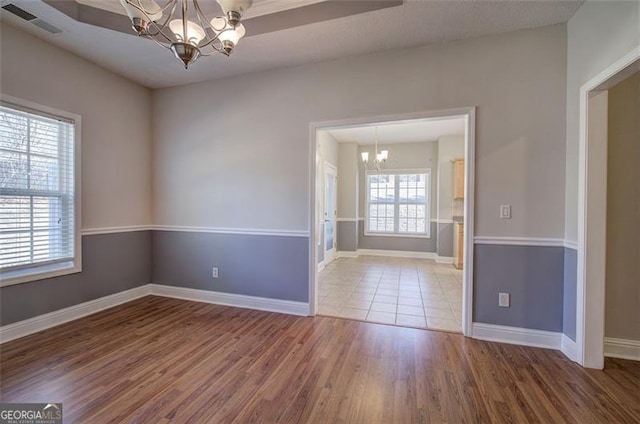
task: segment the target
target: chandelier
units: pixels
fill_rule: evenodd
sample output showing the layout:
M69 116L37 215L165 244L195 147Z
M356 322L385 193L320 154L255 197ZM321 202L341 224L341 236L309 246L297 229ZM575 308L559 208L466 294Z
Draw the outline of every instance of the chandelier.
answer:
M383 150L378 153L378 128L376 125L374 132L375 154L372 165L375 169L379 171L384 168L385 163L388 157L388 150ZM369 152L361 152L362 161L367 168L369 164Z
M217 16L210 20L206 18L197 0L168 0L165 6L161 6L153 0L119 0L132 22L132 27L138 36L148 38L160 45L172 51L176 58L182 62L186 69L201 56L209 56L215 53L219 53L229 56L238 42L245 34L245 28L240 22L244 12L252 6L252 0L216 0L225 16Z

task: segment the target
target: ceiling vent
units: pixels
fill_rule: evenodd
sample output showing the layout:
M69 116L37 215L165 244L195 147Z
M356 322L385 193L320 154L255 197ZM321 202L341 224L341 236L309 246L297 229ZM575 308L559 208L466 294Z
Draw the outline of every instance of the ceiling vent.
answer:
M58 34L62 32L62 30L54 25L42 19L37 17L23 9L19 7L14 4L7 4L3 6L2 5L2 9L46 31L52 34Z

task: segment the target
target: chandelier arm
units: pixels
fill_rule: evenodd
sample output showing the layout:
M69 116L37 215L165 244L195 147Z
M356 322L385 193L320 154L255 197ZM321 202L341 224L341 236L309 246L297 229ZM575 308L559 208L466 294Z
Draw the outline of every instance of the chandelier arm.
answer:
M160 41L153 37L148 36L144 36L144 37L149 39L158 45L164 48L169 49L170 49L171 42L170 42L166 44L161 41Z
M147 12L140 2L142 0L125 0L128 4L142 12L146 15L150 12ZM168 4L158 10L162 13L167 9L173 4L174 4L179 0L170 0Z
M167 36L164 32L175 11L177 4L177 0L172 0L165 8L172 4L172 9L165 20L162 25L158 25L155 21L149 21L151 26L157 31L154 33L147 31L146 37L158 42L154 37L161 35L166 39L168 43L172 43L174 41L171 37Z
M227 54L222 47L222 44L219 39L221 33L234 29L229 27L227 18L223 16L223 18L227 24L224 29L220 31L216 30L207 19L202 10L198 2L194 0L194 6L196 10L196 14L199 20L202 27L206 29L210 29L214 35L213 37L209 36L205 38L204 42L201 42L199 46L200 48L204 48L210 46L217 52ZM218 41L219 46L214 45ZM204 56L208 56L211 54L203 55Z

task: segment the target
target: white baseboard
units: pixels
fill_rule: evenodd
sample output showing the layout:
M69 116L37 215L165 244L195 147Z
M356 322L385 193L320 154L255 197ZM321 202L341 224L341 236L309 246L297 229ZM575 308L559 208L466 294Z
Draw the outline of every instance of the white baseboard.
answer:
M432 259L441 264L453 264L453 257L449 257L439 256L434 252L403 251L391 250L367 249L359 249L356 251L340 251L336 252L336 258L357 258L362 255L375 256L380 256L424 259Z
M101 311L151 294L150 286L149 284L100 298L62 309L49 313L0 327L0 343L6 342L75 320Z
M452 257L437 256L435 260L437 262L435 263L444 264L453 264L454 262L454 258Z
M473 323L472 328L472 337L478 339L489 341L506 343L527 346L561 350L562 333L505 326L481 323Z
M208 303L237 307L302 316L309 316L309 304L305 302L300 302L243 295L187 288L163 285L151 284L151 294L154 295Z
M610 357L640 361L640 341L611 338L604 338L604 357Z
M361 255L378 256L397 257L406 258L431 259L436 259L437 255L435 252L404 251L390 250L368 249L358 249L357 253L360 257Z
M339 258L357 258L359 255L357 251L338 251L337 253L336 251L336 256Z
M561 344L560 348L561 352L565 354L568 358L577 363L577 346L576 342L564 334L561 334Z

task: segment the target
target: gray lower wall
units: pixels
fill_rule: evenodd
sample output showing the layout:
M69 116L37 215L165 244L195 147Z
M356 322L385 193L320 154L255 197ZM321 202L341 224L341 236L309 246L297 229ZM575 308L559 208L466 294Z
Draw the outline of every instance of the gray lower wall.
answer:
M438 233L437 234L437 255L441 257L453 257L453 223L438 223L437 226Z
M431 238L404 237L386 236L369 236L364 234L364 225L360 225L358 229L358 249L390 250L420 252L436 252L437 248L437 224L431 221Z
M82 272L73 274L9 286L0 288L0 325L6 325L116 293L151 283L151 231L138 231L134 232L82 236Z
M483 323L559 332L563 330L563 309L565 282L564 273L565 254L562 247L488 245L476 244L474 254L474 308L473 321ZM506 292L511 294L511 304L509 308L498 307L498 292Z
M360 221L337 221L337 251L351 251L355 252L358 248L358 228Z
M564 273L563 280L564 284L563 289L563 325L562 332L574 341L576 340L576 318L577 296L577 251L569 248L564 248Z
M154 284L159 284L286 300L308 302L309 270L309 237L297 237L206 233L198 232L154 231L152 238L152 280ZM219 268L219 279L212 278L212 269L215 266Z

